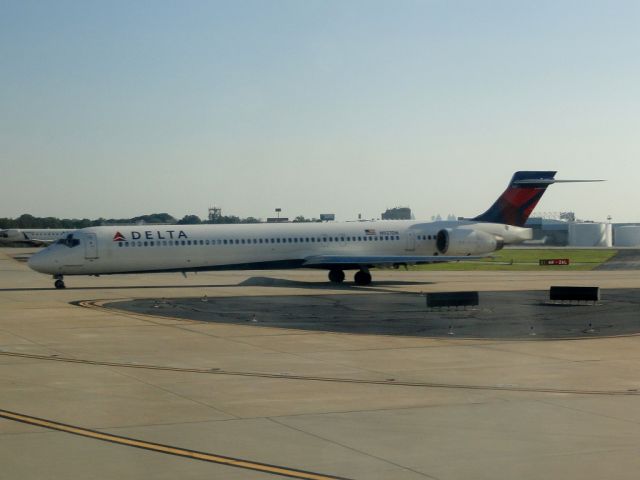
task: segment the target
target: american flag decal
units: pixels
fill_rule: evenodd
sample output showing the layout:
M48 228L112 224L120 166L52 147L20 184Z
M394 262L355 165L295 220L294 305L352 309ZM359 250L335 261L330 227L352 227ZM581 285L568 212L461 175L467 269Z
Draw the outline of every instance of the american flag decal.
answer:
M365 229L365 234L368 235L375 235L376 233L375 229Z

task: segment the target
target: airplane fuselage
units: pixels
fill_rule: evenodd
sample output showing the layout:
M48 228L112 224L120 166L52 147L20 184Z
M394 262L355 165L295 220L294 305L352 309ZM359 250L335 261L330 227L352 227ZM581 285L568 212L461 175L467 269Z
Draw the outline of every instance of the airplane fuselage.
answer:
M209 225L168 225L152 226L92 227L76 231L74 237L77 245L55 244L31 259L30 265L40 272L58 275L91 275L123 273L245 269L310 268L332 268L328 264L315 265L307 260L316 257L340 256L367 257L404 256L408 257L429 256L442 256L444 262L448 256L484 255L494 251L505 243L518 243L531 237L530 229L498 224L471 222L368 221L362 222ZM376 266L375 260L340 266L344 269ZM447 245L442 238L443 231L447 232ZM413 260L405 263L427 263Z

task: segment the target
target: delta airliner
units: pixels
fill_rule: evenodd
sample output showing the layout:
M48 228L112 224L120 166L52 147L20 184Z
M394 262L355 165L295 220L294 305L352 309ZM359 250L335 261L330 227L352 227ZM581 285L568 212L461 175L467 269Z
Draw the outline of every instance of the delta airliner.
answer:
M93 275L137 273L306 268L326 269L331 282L339 283L345 280L344 270L356 270L354 280L357 285L368 285L371 281L370 267L407 265L464 260L485 256L509 244L516 244L532 238L532 231L523 225L550 184L573 180L554 180L554 171L522 171L514 174L506 190L486 212L474 218L457 221L385 221L268 224L128 226L90 227L73 232L31 257L28 263L33 270L53 275L56 288L65 288L64 275Z

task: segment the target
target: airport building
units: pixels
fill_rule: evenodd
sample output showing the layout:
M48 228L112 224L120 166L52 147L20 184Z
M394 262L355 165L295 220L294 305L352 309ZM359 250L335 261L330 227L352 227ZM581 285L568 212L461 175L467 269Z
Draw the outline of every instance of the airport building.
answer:
M381 220L409 220L413 219L412 213L410 207L394 207L387 210L381 214Z
M533 229L533 239L525 243L553 246L598 247L640 247L640 224L632 223L623 223L615 224L607 222L579 222L537 217L532 217L526 223L526 227Z

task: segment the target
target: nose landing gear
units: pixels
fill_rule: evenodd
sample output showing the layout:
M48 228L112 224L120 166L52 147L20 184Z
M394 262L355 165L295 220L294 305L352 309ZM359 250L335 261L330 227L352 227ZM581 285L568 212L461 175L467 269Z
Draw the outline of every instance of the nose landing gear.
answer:
M55 279L54 285L56 289L62 289L66 288L62 275L54 275L54 281Z

